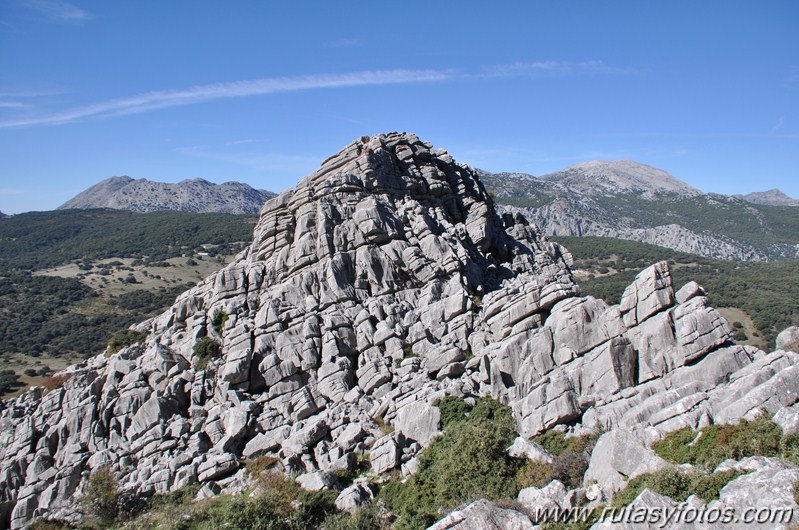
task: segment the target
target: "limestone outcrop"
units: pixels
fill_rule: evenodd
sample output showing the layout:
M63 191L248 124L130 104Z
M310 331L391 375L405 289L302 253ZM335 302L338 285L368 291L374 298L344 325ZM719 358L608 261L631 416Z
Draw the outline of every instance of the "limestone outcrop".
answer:
M141 495L168 492L199 481L205 492L238 492L248 487L243 461L268 455L309 489L331 488L336 471L354 469L357 455L371 462L371 473L413 473L417 455L440 430L440 414L434 403L443 396L492 396L511 406L522 438L516 445L521 455L537 452L528 439L558 424L575 431L621 429L627 434L605 434L598 444L613 470L598 472L600 493L610 495L618 485L603 477L625 476L653 465L624 458L627 454L646 459L646 444L679 427L735 420L766 410L775 413L794 404L799 354L780 350L769 354L732 343L730 328L694 282L676 291L666 262L642 270L616 306L580 294L571 276L569 251L543 238L521 215L499 215L475 172L411 134L392 133L358 140L324 162L318 170L264 205L251 245L233 263L185 293L164 313L134 327L148 338L113 355L96 357L66 371L71 377L61 388L46 392L38 387L0 406L0 518L10 528L21 528L37 517L77 520L81 516L77 502L93 472L107 467L126 489ZM366 485L357 483L338 497L341 509L353 510L372 496ZM451 519L456 528L472 528L490 505L476 505ZM219 343L220 354L196 352L196 344ZM521 529L525 520L504 514Z

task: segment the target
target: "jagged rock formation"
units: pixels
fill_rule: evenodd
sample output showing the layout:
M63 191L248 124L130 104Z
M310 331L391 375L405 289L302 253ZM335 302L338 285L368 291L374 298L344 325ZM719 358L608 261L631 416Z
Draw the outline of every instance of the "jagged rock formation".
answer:
M170 210L200 213L209 213L258 214L264 203L276 195L271 192L255 189L246 184L235 182L215 184L202 179L185 180L175 184L155 182L144 179L134 179L124 176L107 179L87 189L65 203L58 209L70 209L111 208L139 212Z
M739 197L753 204L776 206L799 206L799 200L791 198L780 190L775 188L764 192L754 192L744 195Z
M602 162L592 161L572 166L564 170L537 178L527 174L479 172L481 178L503 207L501 211L522 214L546 236L600 236L638 241L710 258L741 261L762 261L772 259L796 258L799 254L799 239L788 233L779 233L778 225L785 220L772 219L769 212L761 210L745 198L703 193L662 170L629 161Z
M775 412L799 398L782 390L796 384L798 354L779 351L769 354L732 344L730 327L708 303L700 286L692 282L675 292L665 262L642 271L616 307L580 294L571 276L569 252L539 236L521 215L499 215L474 171L409 134L391 133L357 141L323 163L320 169L265 205L251 244L233 263L184 294L164 314L136 326L148 339L110 357L99 356L71 369L65 387L46 393L39 388L1 405L0 422L0 521L19 529L35 517L79 518L76 502L92 473L107 466L124 487L143 495L171 491L191 483L203 482L203 494L242 491L247 485L242 460L271 454L309 490L331 486L334 471L354 468L357 453L370 460L372 473L415 470L417 453L439 432L439 410L431 404L444 396L491 395L512 406L520 434L527 439L555 425L570 425L573 430L622 428L632 434L599 440L604 452L623 442L646 455L645 441L682 426L736 420L762 408ZM339 496L340 508L351 509L371 494L357 483ZM200 360L192 349L205 336L220 342L222 355ZM611 494L620 463L597 486L599 494ZM491 507L482 505L458 517L473 518ZM514 446L525 455L536 449L522 440Z

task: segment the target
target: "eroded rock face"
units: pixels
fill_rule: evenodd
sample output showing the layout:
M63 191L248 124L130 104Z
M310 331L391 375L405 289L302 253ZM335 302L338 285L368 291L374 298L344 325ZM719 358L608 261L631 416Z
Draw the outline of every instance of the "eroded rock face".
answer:
M412 135L393 133L359 140L324 162L320 169L264 206L251 246L230 265L179 297L167 312L135 327L149 338L108 358L101 355L69 370L73 377L62 388L44 394L39 388L1 406L0 423L0 516L14 529L40 516L79 519L76 502L94 471L108 467L123 487L145 495L167 492L200 481L205 495L246 489L243 459L268 457L311 488L336 487L328 478L338 471L354 469L359 454L377 474L400 468L405 475L415 469L416 455L439 431L440 416L433 404L442 397L493 396L512 406L520 434L527 439L557 424L571 424L573 429L609 430L621 425L639 440L653 440L670 430L792 405L796 396L775 394L794 382L797 353L769 354L731 344L729 326L708 304L699 286L689 286L675 294L667 264L657 264L641 273L617 307L579 293L571 277L568 251L541 238L522 216L499 215L474 172ZM207 335L220 342L222 353L201 370L192 350L197 340ZM353 490L340 499L349 510L368 497L367 491ZM217 310L229 315L220 334L210 323ZM519 443L525 455L530 444Z

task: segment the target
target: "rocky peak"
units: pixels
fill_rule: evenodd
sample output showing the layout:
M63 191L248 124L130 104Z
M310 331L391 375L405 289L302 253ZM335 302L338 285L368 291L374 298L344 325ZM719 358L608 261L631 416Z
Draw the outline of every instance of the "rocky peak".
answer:
M141 212L171 210L206 213L211 212L219 212L239 214L257 214L266 200L275 196L271 192L255 189L246 184L233 182L228 182L218 185L203 179L189 179L173 184L123 176L109 178L87 189L65 203L58 209L78 208L82 209L95 208L110 208Z
M648 196L659 193L675 193L683 195L698 195L702 192L662 170L643 164L628 160L606 161L594 160L573 165L561 171L539 177L542 181L555 183L586 195L630 193L642 193Z
M739 197L749 202L754 204L776 206L799 206L799 200L790 197L780 190L775 188L764 192L753 192Z
M200 482L202 495L242 492L251 486L241 462L266 455L306 488L334 488L336 472L352 472L359 457L370 462L370 474L414 473L419 453L440 430L440 411L433 404L446 395L467 398L490 395L511 406L519 433L526 440L558 424L582 431L649 426L651 435L714 421L730 421L753 409L791 404L770 400L769 385L795 386L797 355L781 351L769 355L731 344L731 328L708 303L701 287L692 282L675 292L667 263L656 264L639 274L615 307L590 297L580 297L570 272L569 252L541 237L521 215L499 215L474 171L410 134L394 133L359 139L326 161L296 186L264 204L252 244L234 262L181 295L166 312L134 327L148 338L109 357L101 355L70 369L65 387L46 393L37 388L0 407L0 525L21 528L38 516L76 521L81 517L75 504L95 471L108 468L127 492L145 497ZM783 378L775 382L760 376L770 370ZM602 478L601 488L614 487Z

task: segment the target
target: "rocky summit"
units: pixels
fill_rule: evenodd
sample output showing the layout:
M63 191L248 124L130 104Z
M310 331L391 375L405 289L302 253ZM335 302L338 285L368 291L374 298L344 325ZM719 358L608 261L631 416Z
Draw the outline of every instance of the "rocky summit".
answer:
M222 184L215 184L203 179L184 180L177 183L168 183L156 182L145 179L135 179L125 176L117 176L105 180L85 190L62 205L58 209L74 209L107 208L139 212L148 212L168 210L201 213L224 213L257 215L265 201L275 196L272 192L255 189L246 184L235 182L226 182Z
M780 350L768 353L732 343L730 326L708 303L701 286L692 282L675 290L667 263L658 263L641 272L616 306L580 294L571 276L569 251L543 238L521 215L500 215L474 171L411 134L392 133L358 140L324 162L318 170L263 206L252 244L234 262L185 293L163 314L134 327L147 338L114 354L98 356L67 370L64 386L47 392L39 387L2 404L0 414L0 524L20 529L37 517L78 521L81 497L93 472L105 468L116 474L123 489L146 496L201 482L200 496L244 491L250 484L242 461L269 454L306 489L331 488L336 471L353 469L358 458L370 461L372 474L413 474L419 453L440 431L440 411L432 404L443 397L491 396L512 407L519 435L513 449L517 454L536 455L530 438L560 424L573 433L605 432L596 445L585 480L593 499L608 499L626 479L667 464L654 455L648 445L674 429L735 421L764 411L790 418L799 385L799 354ZM340 494L340 506L351 506L368 497L367 487L358 483ZM483 501L476 510L490 519L497 508ZM515 511L507 516L526 528L525 515ZM527 500L544 497L527 491Z

